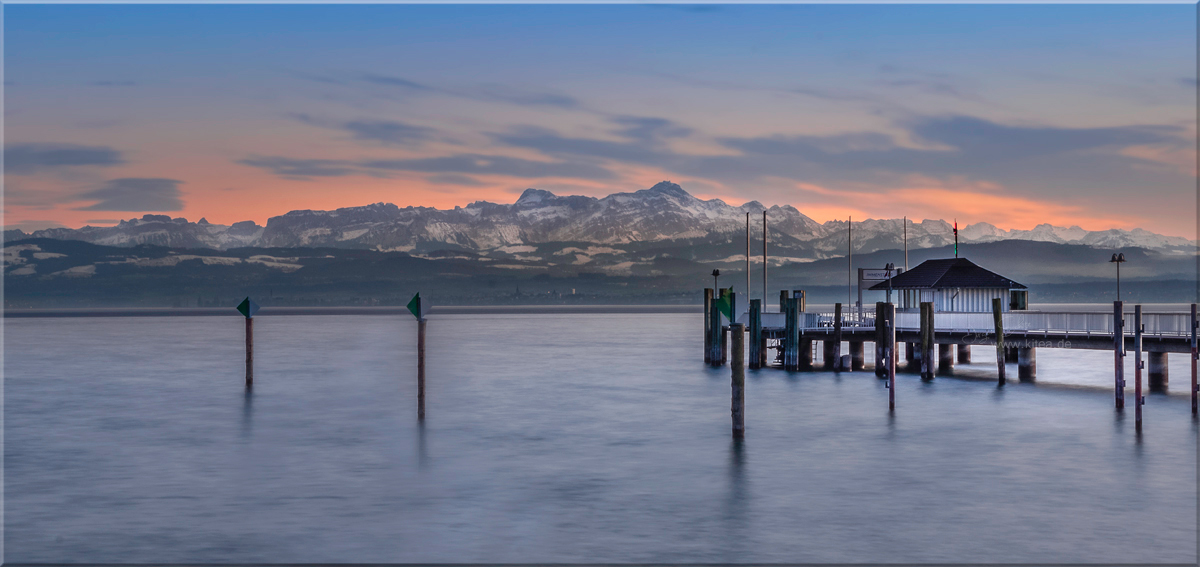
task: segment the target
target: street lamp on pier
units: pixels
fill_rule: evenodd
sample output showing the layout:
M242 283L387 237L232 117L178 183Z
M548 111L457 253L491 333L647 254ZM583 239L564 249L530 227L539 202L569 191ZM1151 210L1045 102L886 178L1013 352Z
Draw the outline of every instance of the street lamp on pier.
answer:
M1110 259L1110 263L1115 263L1117 268L1117 300L1120 301L1121 299L1120 288L1120 264L1126 262L1126 260L1123 253L1118 254L1114 253Z

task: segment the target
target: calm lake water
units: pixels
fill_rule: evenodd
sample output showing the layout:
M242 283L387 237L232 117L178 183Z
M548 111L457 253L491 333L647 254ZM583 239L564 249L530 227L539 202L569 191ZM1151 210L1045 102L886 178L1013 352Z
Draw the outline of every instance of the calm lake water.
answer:
M1113 410L1111 352L1038 350L1038 383L994 385L994 350L975 346L975 365L958 367L959 376L923 383L913 373L897 375L897 412L887 412L888 390L871 373L747 371L747 439L739 444L730 440L729 369L703 366L701 315L445 315L428 323L428 415L423 428L415 420L415 322L409 316L281 316L256 318L256 386L245 391L241 317L7 319L4 330L4 560L8 562L178 563L277 562L1003 562L1194 563L1197 558L1197 423L1190 414L1187 356L1171 356L1172 393L1148 395L1143 436L1134 433L1132 407L1120 415Z

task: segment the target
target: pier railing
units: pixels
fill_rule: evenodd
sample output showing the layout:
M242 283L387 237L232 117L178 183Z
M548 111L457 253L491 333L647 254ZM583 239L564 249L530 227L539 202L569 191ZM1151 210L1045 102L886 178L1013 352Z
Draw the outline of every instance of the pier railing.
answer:
M1055 312L1030 311L1003 313L1003 322L1006 333L1066 333L1085 335L1111 335L1113 331L1113 314L1109 312ZM994 322L992 313L962 313L936 312L935 317L935 331L994 333ZM1142 318L1145 336L1190 336L1190 313L1143 313ZM826 330L834 327L834 312L806 312L801 314L799 325L801 329L815 329ZM874 329L875 324L874 312L865 312L861 318L854 312L842 312L843 329L861 331ZM916 312L896 312L896 325L898 330L920 330L920 315ZM784 318L782 313L763 313L762 323L764 327L783 327ZM1132 334L1133 315L1126 313L1126 332ZM743 313L739 321L747 322L747 315Z
M1002 314L1005 332L1034 332L1111 335L1113 331L1113 314L1090 312L1011 312ZM935 331L994 332L994 322L992 313L957 313L937 312L935 316ZM1159 313L1155 314L1143 314L1144 334L1154 336L1190 336L1190 315L1186 313ZM897 328L907 330L920 328L919 313L897 313ZM1132 315L1127 314L1127 332L1132 332Z

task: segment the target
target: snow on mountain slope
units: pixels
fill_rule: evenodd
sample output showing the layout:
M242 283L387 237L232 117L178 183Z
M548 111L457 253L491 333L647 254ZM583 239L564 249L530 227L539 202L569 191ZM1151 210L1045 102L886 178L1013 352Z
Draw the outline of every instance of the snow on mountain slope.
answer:
M545 190L528 188L512 205L480 201L446 210L379 203L330 211L296 210L269 219L265 228L247 220L228 226L151 214L112 227L56 228L26 234L18 230L5 231L5 242L31 237L77 240L113 246L157 245L186 248L283 247L327 247L410 251L417 254L448 249L505 254L509 251L553 243L583 243L611 246L627 245L644 248L657 242L700 241L734 247L743 242L746 214L750 212L753 247L760 246L762 204L754 201L735 207L718 199L701 200L674 183L664 181L648 189L602 197L560 196ZM1042 224L1028 230L1005 230L984 222L960 227L959 238L962 243L1022 240L1077 244L1106 248L1140 247L1182 249L1195 246L1189 239L1158 235L1142 229L1093 231ZM818 259L845 255L847 248L847 221L816 222L789 204L767 208L773 250L789 257ZM853 223L853 240L855 253L903 247L905 224L901 219L865 219ZM907 244L912 250L953 244L953 225L941 219L907 223ZM738 251L732 248L711 251L723 258Z

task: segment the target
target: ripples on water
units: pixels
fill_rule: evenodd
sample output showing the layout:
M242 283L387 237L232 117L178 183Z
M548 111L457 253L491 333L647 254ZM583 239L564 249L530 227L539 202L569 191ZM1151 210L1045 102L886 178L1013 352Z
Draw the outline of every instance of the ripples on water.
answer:
M1038 350L1038 384L994 385L993 350L976 346L973 366L955 369L961 377L923 383L913 374L898 375L896 415L887 413L887 389L870 373L748 371L746 441L730 440L729 369L703 366L699 315L498 315L436 317L429 322L428 418L422 429L415 420L415 321L399 316L260 317L256 324L256 380L253 392L243 389L242 321L236 317L5 320L5 560L11 562L1021 562L1195 562L1197 425L1190 414L1187 355L1170 356L1172 393L1148 395L1142 439L1134 434L1131 411L1114 413L1110 352Z

